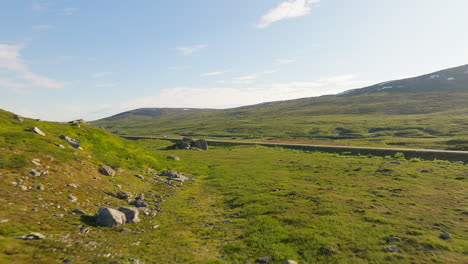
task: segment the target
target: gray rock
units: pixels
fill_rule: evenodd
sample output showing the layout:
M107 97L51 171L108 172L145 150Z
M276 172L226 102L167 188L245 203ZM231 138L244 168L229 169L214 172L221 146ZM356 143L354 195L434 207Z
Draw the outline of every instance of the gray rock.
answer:
M451 239L451 234L447 232L445 232L439 235L441 236L438 236L442 239L446 240Z
M131 194L126 192L117 192L115 196L116 196L116 198L120 199L125 200L129 199L131 196Z
M75 139L69 137L64 135L61 135L60 138L66 141L73 147L79 149L80 147L80 142Z
M288 260L284 263L287 264L297 264L297 261L292 260Z
M179 172L170 170L165 170L160 172L161 176L166 176L170 178L172 180L179 181L183 182L189 180L189 178L183 174Z
M73 188L77 188L79 187L75 184L67 184L67 187Z
M40 160L38 159L34 159L31 161L34 165L38 166L41 166Z
M135 206L138 207L148 207L148 203L142 200L138 200L140 199L136 200L135 200L130 203L130 204Z
M38 128L37 127L33 127L32 130L34 132L42 136L46 136L46 134Z
M77 202L78 198L70 194L69 196L68 194L68 199L72 202Z
M262 256L264 257L257 258L256 261L258 263L268 263L272 261L272 257L268 256Z
M56 144L56 146L62 149L65 149L65 146L61 144Z
M400 238L393 236L389 237L385 240L390 243L391 242L400 242L401 240Z
M171 155L166 158L168 159L176 161L179 161L180 159L180 157L173 155Z
M28 190L28 187L24 185L18 185L18 186L21 190L26 191Z
M41 176L41 172L38 171L34 169L32 169L28 172L33 176L37 176L35 177Z
M37 189L40 190L45 190L45 189L44 185L40 184L33 184L32 186Z
M30 234L26 235L25 235L18 237L18 239L29 240L39 240L47 238L43 234L36 232L31 232Z
M118 167L117 167L113 168L113 169L120 173L124 173L125 172L122 168Z
M24 119L23 117L19 115L16 115L14 116L15 120L16 120L21 123L25 120Z
M203 150L208 150L208 144L206 140L200 139L194 142L196 143L194 143L195 147L196 147Z
M144 177L142 175L138 174L137 174L134 176L140 179L144 180Z
M82 210L78 209L75 209L71 212L74 213L78 215L84 215L87 213Z
M85 120L81 119L76 119L78 120L74 120L67 123L76 124L86 124Z
M400 250L398 245L388 245L390 246L386 246L384 249L385 251L395 253L399 253L402 251Z
M104 175L114 177L115 175L115 171L109 166L104 165L99 168L99 172Z
M122 228L124 229L120 230L120 232L129 233L129 232L133 232L133 230L129 228Z
M0 219L0 223L5 223L9 221L8 219Z
M139 211L137 208L131 207L121 207L117 210L125 214L126 218L126 223L138 223L141 221L139 217Z
M54 217L64 217L64 214L53 214Z
M159 228L159 225L154 225L150 228L152 229L156 229Z
M107 208L101 207L98 212L96 216L96 224L100 226L109 227L114 227L122 225L126 223L126 218L125 214L117 210L111 208Z

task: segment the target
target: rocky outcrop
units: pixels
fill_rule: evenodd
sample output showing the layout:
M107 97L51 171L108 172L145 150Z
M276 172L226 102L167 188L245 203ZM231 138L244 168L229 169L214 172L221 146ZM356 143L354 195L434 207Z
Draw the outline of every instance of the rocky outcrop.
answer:
M64 135L61 135L60 138L66 141L73 147L79 149L80 147L80 142L75 139L69 137Z
M188 176L179 172L170 170L165 170L160 172L160 175L163 176L169 177L170 180L173 180L183 182L189 180Z
M191 138L187 137L185 137L181 140L183 141L176 142L172 147L169 147L174 149L193 150L208 150L208 145L207 141L203 139L199 139L195 141Z
M32 130L34 132L42 136L46 136L46 134L37 127L33 127Z
M101 207L98 212L96 216L96 224L100 226L109 227L114 227L122 225L126 223L126 216L123 212L110 208Z
M42 233L33 232L32 233L18 237L18 239L29 240L38 240L45 239L45 235L41 234Z
M106 165L102 165L99 169L99 172L104 175L113 177L115 176L115 172L111 167Z
M133 207L121 207L117 210L125 214L126 218L126 223L138 223L141 221L139 217L139 211L137 208Z
M198 148L204 150L208 150L208 145L207 141L203 139L198 139L200 140L195 141L194 145Z

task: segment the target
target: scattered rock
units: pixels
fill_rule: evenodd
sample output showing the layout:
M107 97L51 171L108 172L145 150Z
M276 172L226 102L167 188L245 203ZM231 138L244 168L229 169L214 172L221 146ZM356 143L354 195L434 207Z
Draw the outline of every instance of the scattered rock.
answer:
M32 186L37 189L40 190L45 190L45 189L44 185L40 184L33 184Z
M5 223L9 221L8 219L0 219L0 223Z
M166 176L170 178L172 180L183 182L189 180L189 178L183 174L179 172L170 170L165 170L160 172L161 176Z
M46 136L46 134L39 129L40 128L34 127L33 127L32 131L42 136Z
M68 199L72 202L77 202L78 198L70 194L69 196L68 194Z
M390 246L386 246L384 249L385 251L395 253L399 253L402 251L400 250L398 245L388 245Z
M96 224L101 226L108 227L114 227L122 225L126 223L126 218L125 214L117 210L110 208L101 207L98 211L97 215L96 216Z
M117 192L115 196L115 197L119 199L126 200L130 198L131 196L131 194L126 192Z
M256 263L268 263L272 261L272 257L268 256L264 256L256 259Z
M223 223L232 223L234 221L230 220L227 220L223 221Z
M446 240L451 239L451 234L447 232L445 232L439 235L441 236L438 236L442 239Z
M144 180L144 177L142 175L138 174L137 174L134 176L140 179Z
M195 147L196 147L203 150L208 150L208 144L206 140L200 139L194 142L196 143L194 143Z
M130 204L135 206L138 207L148 207L148 203L142 200L137 199L137 200L132 201Z
M79 149L80 147L80 142L75 139L69 137L64 135L61 135L60 138L66 141L73 147Z
M115 172L111 167L106 165L102 165L99 169L99 172L104 175L113 177L115 176Z
M288 260L284 263L287 264L297 264L297 261L292 260Z
M180 159L180 157L173 155L171 155L166 158L168 159L176 161L179 161Z
M67 184L67 187L73 188L77 188L79 187L75 184Z
M75 209L71 212L78 215L84 215L87 213L82 210L78 209L77 209Z
M76 124L86 124L85 120L81 119L77 119L77 120L70 121L67 123Z
M159 225L154 225L150 228L152 229L156 229L159 228Z
M24 185L18 185L18 186L21 190L26 191L28 190L28 187Z
M376 170L376 172L385 172L390 173L395 171L391 169L378 169L380 170Z
M389 237L385 240L390 243L393 242L400 242L401 240L400 238L393 236Z
M34 159L31 161L34 165L38 166L41 166L40 160L38 159Z
M53 214L54 217L64 217L64 214Z
M125 232L126 233L133 232L133 230L129 228L123 228L123 229L119 231L121 232Z
M25 120L24 119L23 117L19 115L16 115L14 116L15 120L16 120L21 123Z
M117 210L125 214L126 218L126 223L137 223L141 221L139 217L139 211L137 208L129 207L121 207Z
M42 173L34 169L32 169L28 172L33 176L36 176L37 177L42 175Z
M56 146L62 149L65 149L65 146L61 144L56 144Z
M18 237L18 239L29 240L38 240L45 239L45 235L42 234L37 232L32 232L32 233Z

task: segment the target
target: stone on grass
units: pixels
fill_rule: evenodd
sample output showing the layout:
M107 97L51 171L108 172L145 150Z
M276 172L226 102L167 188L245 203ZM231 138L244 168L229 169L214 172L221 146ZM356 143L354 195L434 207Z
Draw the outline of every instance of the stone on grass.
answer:
M385 251L395 253L399 253L402 251L400 250L398 245L388 245L390 246L386 246L384 249Z
M40 184L33 184L32 186L37 189L40 190L45 190L45 189L44 185Z
M78 198L70 194L69 196L68 194L68 199L72 202L77 202Z
M115 176L115 172L111 167L106 165L102 165L99 169L99 172L104 175L113 177Z
M75 209L71 212L78 215L85 215L86 214L83 210L77 209Z
M169 170L165 170L160 172L161 176L166 176L170 178L172 180L179 181L183 182L188 180L188 177L181 173L176 171Z
M451 239L451 234L447 232L445 232L439 235L441 236L438 236L442 239L446 240Z
M65 146L61 144L56 144L56 146L62 149L65 149Z
M67 184L67 187L73 188L77 188L79 187L75 184Z
M138 174L137 174L134 176L140 179L144 180L144 177L142 175Z
M110 208L101 207L98 211L97 215L96 216L96 224L100 226L109 227L114 227L122 225L126 223L126 218L125 214L117 210Z
M32 131L42 136L46 136L46 134L38 128L37 127L33 127Z
M75 148L80 149L80 142L75 139L69 137L64 135L61 135L60 138L68 142L71 146Z
M297 264L297 261L292 260L288 260L284 263L287 264Z
M257 258L256 261L258 263L268 263L272 261L272 257L268 256L262 256L264 257Z
M37 232L31 232L30 234L26 235L25 235L18 237L18 239L29 240L38 240L45 239L45 235L42 234Z
M200 139L194 142L196 143L194 143L195 147L196 147L203 150L208 150L208 144L206 140Z
M179 161L180 159L180 157L173 155L171 155L166 158L168 159L176 161Z
M31 161L34 165L38 166L41 166L40 160L38 159L34 159Z
M385 240L388 242L400 242L401 240L400 238L393 236L389 237Z
M148 207L148 203L142 200L137 199L137 200L132 201L130 204L135 206L138 207Z
M121 207L117 210L125 214L126 218L126 223L138 223L141 221L139 217L139 211L137 208L133 207Z
M9 221L8 219L0 219L0 223L5 223Z
M115 196L115 197L119 199L126 200L130 198L131 196L131 194L126 192L117 192Z
M19 115L15 115L14 117L18 122L22 123L24 120L24 118L23 117Z

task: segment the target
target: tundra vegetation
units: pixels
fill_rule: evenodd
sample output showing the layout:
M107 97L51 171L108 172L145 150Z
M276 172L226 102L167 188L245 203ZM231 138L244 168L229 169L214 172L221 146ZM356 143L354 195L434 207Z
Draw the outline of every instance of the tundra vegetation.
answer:
M169 149L172 143L161 140L129 141L84 123L78 124L51 123L24 118L21 122L11 113L0 110L0 244L0 263L243 263L267 260L271 263L285 263L288 259L302 263L465 263L468 249L466 187L468 168L463 162L413 159L409 160L400 154L391 157L353 156L343 153L333 154L251 146L211 147L206 151ZM113 227L97 226L94 216L101 207L116 208L132 206L137 200L147 206L139 208L141 221ZM182 182L166 180L167 171L184 173L190 179ZM62 134L78 141L80 149L63 139ZM114 176L103 175L103 166L108 166L115 172ZM33 127L39 128L46 136L32 132Z

